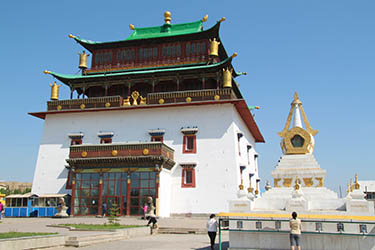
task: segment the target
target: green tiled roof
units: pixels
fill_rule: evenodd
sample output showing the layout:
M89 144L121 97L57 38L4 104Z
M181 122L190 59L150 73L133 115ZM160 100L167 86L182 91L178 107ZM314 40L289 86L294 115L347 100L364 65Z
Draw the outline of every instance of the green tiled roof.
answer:
M173 36L189 34L200 32L203 30L203 20L198 21L189 23L177 24L165 24L161 26L150 27L142 28L134 28L133 33L129 37L124 40L120 40L115 42L121 42L133 40L146 39ZM114 42L101 42L83 39L76 36L70 35L70 37L74 38L77 42L85 44L94 45L110 43Z
M202 27L203 21L201 20L198 21L189 23L177 24L165 24L161 26L142 28L135 28L133 32L126 40L146 39L151 38L163 37L189 34L199 32L203 30L203 25Z
M226 63L231 61L233 57L231 56L221 62L207 65L207 64L202 65L190 66L181 67L175 68L177 67L165 68L166 67L158 68L154 68L125 71L121 71L114 73L106 73L91 75L79 75L65 74L61 74L54 72L46 71L44 72L50 74L58 79L63 82L71 80L86 79L92 79L104 77L111 77L120 76L133 75L148 74L164 72L185 71L189 70L204 69L214 68L221 65L225 65Z

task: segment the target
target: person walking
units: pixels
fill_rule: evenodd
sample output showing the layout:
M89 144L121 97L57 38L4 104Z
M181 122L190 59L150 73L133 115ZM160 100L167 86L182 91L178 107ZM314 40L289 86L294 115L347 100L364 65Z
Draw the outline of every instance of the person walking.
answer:
M152 227L153 229L157 229L157 221L155 213L155 208L153 204L153 200L152 197L147 197L147 208L145 216L148 221L147 226L149 226L152 222Z
M4 206L0 201L0 221L2 218L4 208Z
M107 205L105 201L102 205L102 216L105 217L107 213Z
M217 228L218 226L217 221L215 217L215 214L211 214L207 223L207 228L209 239L210 237L211 250L214 250L215 240L217 232Z
M297 250L301 250L300 242L301 238L301 220L297 218L297 213L295 212L292 213L292 218L291 218L289 223L290 227L290 240L291 250L295 250L295 245L297 248Z

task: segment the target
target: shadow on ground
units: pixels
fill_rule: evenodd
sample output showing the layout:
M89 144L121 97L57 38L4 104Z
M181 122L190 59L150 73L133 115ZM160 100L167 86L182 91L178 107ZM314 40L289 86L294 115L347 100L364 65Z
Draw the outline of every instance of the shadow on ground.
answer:
M222 250L227 250L229 246L229 242L227 240L226 242L222 242ZM206 246L208 247L200 248L195 248L195 250L211 250L210 246ZM218 244L215 244L215 250L218 250L219 248Z

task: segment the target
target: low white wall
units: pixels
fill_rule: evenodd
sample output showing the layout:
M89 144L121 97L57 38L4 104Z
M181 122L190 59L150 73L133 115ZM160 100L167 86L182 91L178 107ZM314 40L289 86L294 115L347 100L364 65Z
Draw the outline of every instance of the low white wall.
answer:
M358 236L334 234L312 234L304 233L301 237L301 248L305 250L375 250L375 236ZM231 231L229 234L229 250L261 249L264 250L289 250L290 248L289 233L285 232L235 232Z
M0 240L0 250L11 250L28 249L53 247L64 246L65 244L66 236L36 236L34 237L27 237L8 239Z

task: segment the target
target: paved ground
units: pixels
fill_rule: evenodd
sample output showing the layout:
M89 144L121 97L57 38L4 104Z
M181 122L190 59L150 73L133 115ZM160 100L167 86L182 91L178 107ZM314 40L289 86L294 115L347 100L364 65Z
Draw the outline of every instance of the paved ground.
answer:
M116 241L104 243L101 243L89 246L78 248L84 250L116 250L120 249L143 250L193 250L191 249L200 250L210 250L208 235L180 234L159 234L145 237L137 238L130 239L122 241ZM228 234L226 231L223 236L223 250L227 250L228 246ZM77 248L71 247L63 247L58 250L77 250ZM218 246L218 239L217 237L215 249L219 249Z
M209 249L209 237L205 234L160 234L150 236L130 239L122 241L116 241L105 243L101 243L85 247L78 249L106 250L117 249L148 250L154 249L157 250L165 250L174 249L189 250L193 249L202 250ZM80 236L98 234L98 232L79 231L72 231L62 228L49 227L46 225L61 224L74 224L78 223L95 224L102 224L108 220L106 218L84 217L73 217L64 219L40 218L3 218L0 227L0 232L18 231L19 232L57 232L61 235ZM163 218L158 221L159 227L180 228L191 228L204 229L206 224L207 218ZM146 225L147 221L132 217L121 217L119 223L129 225ZM223 250L227 249L228 234L225 231L223 238L224 245ZM60 250L77 249L65 247ZM107 232L99 232L104 234ZM218 244L218 236L216 241Z

